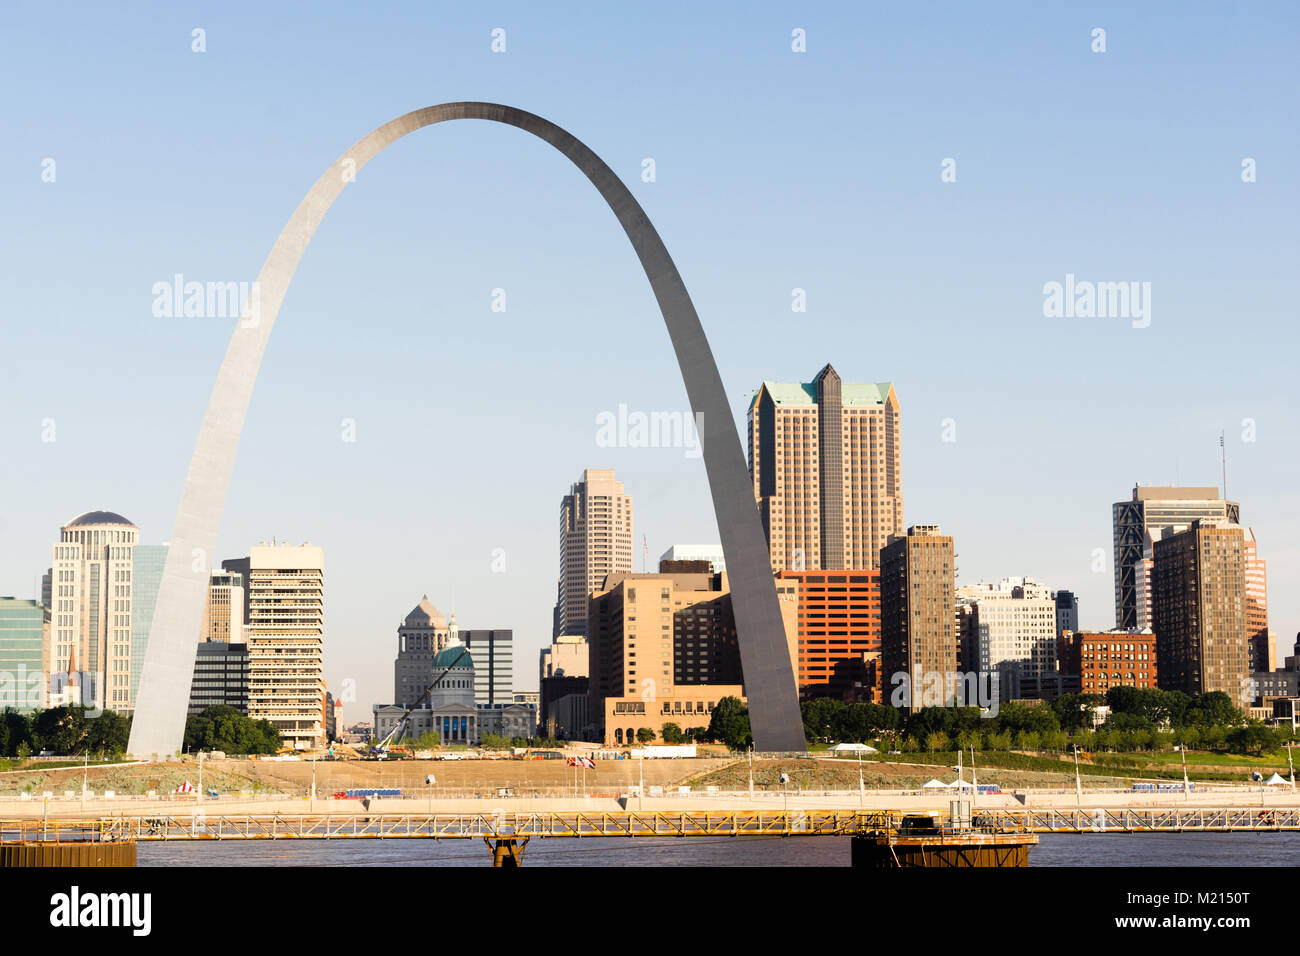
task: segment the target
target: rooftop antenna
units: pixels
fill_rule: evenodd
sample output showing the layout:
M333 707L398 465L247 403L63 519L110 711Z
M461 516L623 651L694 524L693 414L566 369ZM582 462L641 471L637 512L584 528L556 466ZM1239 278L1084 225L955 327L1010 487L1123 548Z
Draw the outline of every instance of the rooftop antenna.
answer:
M1222 429L1220 439L1222 467L1223 493L1223 497L1225 501L1227 500L1226 483L1226 456L1225 433Z

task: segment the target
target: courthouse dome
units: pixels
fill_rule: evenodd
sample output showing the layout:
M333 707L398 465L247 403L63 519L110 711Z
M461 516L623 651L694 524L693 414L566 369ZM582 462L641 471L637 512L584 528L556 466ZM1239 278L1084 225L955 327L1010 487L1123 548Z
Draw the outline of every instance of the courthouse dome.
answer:
M455 644L445 648L434 657L431 666L435 669L445 668L455 666L466 668L472 668L473 664L467 648L464 644ZM461 658L464 653L463 661Z

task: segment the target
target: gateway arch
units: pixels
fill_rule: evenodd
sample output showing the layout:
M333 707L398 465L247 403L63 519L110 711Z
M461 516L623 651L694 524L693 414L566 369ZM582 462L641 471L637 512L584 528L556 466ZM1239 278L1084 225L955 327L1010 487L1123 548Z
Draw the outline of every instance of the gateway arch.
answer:
M622 225L644 269L662 313L700 430L705 465L728 571L755 748L764 751L794 751L806 748L792 669L767 549L743 451L716 364L686 287L657 232L626 186L594 152L565 130L540 117L517 108L480 102L455 102L420 109L392 120L361 139L324 173L300 203L266 259L255 287L260 293L238 322L220 369L190 465L163 574L141 677L128 749L135 757L166 756L181 750L195 656L220 523L240 435L267 340L294 273L310 241L332 203L366 163L391 143L421 128L450 120L475 119L507 124L537 136L566 156L594 185Z

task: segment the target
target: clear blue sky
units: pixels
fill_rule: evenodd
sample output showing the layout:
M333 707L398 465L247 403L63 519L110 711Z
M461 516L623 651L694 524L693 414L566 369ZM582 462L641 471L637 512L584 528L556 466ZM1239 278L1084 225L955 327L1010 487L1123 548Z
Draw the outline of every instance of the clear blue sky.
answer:
M499 101L537 112L576 133L626 179L661 232L695 299L741 423L749 395L762 379L807 381L828 360L850 381L894 381L902 404L905 517L955 534L961 583L1023 574L1079 593L1084 626L1113 625L1110 506L1140 482L1219 484L1219 430L1228 432L1228 488L1268 559L1272 626L1286 646L1300 627L1297 417L1297 12L1291 4L1116 4L734 5L394 5L140 4L9 5L0 24L0 296L4 312L0 415L0 593L33 596L61 522L88 508L120 510L154 543L169 539L190 453L231 329L224 319L155 319L151 286L178 273L198 281L251 281L292 210L323 169L365 132L410 109L461 98ZM685 392L645 278L610 212L563 157L514 129L469 123L444 125L404 139L368 166L327 217L298 272L265 356L221 529L223 558L271 536L323 545L327 567L327 681L357 681L351 720L391 697L396 624L424 593L464 626L515 628L517 688L535 687L537 650L548 641L556 582L558 500L585 467L614 467L635 499L637 547L717 541L701 460L672 449L599 449L594 419L604 409L685 410ZM1042 286L1065 278L1152 283L1152 322L1044 318ZM792 288L807 289L808 312L791 313ZM507 290L507 312L490 312L491 289ZM1242 158L1256 159L1258 182L1241 182ZM357 442L340 441L341 419L356 419ZM792 29L806 29L807 53L791 52ZM644 157L656 160L657 182L639 181ZM946 157L956 159L957 182L939 181ZM1106 53L1091 52L1094 27L1106 29ZM495 27L506 29L506 53L489 49ZM193 28L206 30L206 53L191 52ZM943 419L955 419L957 442L941 441ZM506 572L491 571L494 548L505 549ZM44 158L55 159L56 181L41 182ZM55 420L56 442L42 442L42 420Z

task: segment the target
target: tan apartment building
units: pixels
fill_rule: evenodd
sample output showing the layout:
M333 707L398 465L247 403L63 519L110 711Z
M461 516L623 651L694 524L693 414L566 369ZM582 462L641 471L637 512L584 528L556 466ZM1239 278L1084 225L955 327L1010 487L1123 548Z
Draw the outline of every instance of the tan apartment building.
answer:
M1245 541L1242 526L1222 520L1198 519L1185 531L1163 537L1154 544L1153 611L1161 689L1176 690L1193 695L1216 691L1226 692L1239 707L1251 704L1249 657L1247 642Z
M903 532L900 408L892 383L844 383L828 363L811 383L762 382L748 410L749 466L756 500L768 539L772 570L870 570L878 568L879 553L892 535Z
M881 646L884 702L908 711L930 705L945 706L958 680L958 625L955 610L955 558L953 537L942 535L938 525L917 525L894 537L881 552L880 583L881 621Z
M599 740L613 746L636 743L637 732L646 727L660 737L664 723L674 722L682 729L708 726L716 703L727 695L744 699L743 674L726 573L712 573L707 562L672 562L677 567L692 566L691 570L643 574L616 573L608 576L602 589L591 595L589 617L589 716ZM797 654L797 606L792 582L778 595L793 671Z
M615 480L613 470L586 469L562 501L560 519L560 570L557 599L553 617L553 637L563 635L587 635L588 600L610 574L631 573L633 569L633 517L632 498L624 492L623 483Z
M211 572L208 594L201 627L201 640L205 642L217 642L231 644L245 644L243 631L244 613L244 589L242 575L224 570Z
M1276 648L1268 625L1266 561L1259 557L1257 541L1252 528L1243 528L1245 553L1246 581L1246 622L1248 646L1252 672L1270 672L1277 669Z
M50 578L51 623L47 659L52 673L66 674L73 660L92 686L87 689L82 681L83 700L112 711L132 710L131 688L134 549L138 542L138 528L121 515L106 511L91 511L78 516L61 528L59 542L53 545Z
M278 729L288 747L307 749L324 743L323 614L323 549L310 545L297 546L274 544L254 546L246 560L222 563L227 570L242 570L247 584L247 622L245 631L248 647L248 716L254 720L267 719Z

